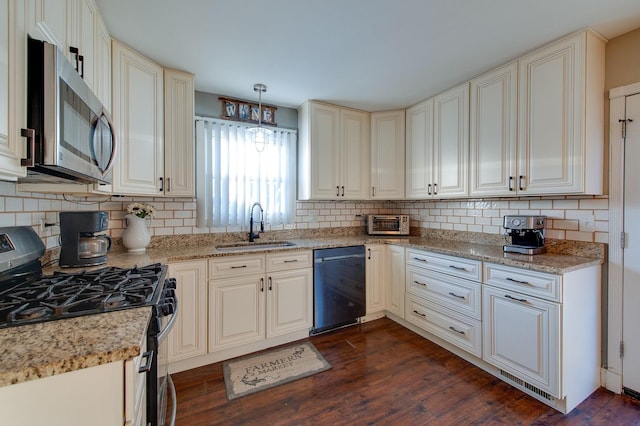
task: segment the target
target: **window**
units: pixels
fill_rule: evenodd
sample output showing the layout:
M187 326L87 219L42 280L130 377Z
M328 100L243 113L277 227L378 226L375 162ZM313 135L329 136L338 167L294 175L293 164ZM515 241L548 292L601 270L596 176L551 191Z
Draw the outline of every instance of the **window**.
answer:
M249 210L254 202L259 202L264 210L265 223L273 225L293 223L295 215L296 168L296 132L292 130L275 128L268 137L265 149L261 152L257 151L248 130L251 126L247 124L224 120L196 117L197 175L197 227L209 227L246 226L249 220Z

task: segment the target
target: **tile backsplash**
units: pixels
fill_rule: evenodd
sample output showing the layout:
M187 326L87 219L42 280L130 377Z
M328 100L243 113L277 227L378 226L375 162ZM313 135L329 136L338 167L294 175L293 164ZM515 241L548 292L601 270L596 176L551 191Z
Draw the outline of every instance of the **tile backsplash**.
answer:
M502 216L509 214L547 215L547 238L607 243L608 239L608 197L559 196L554 197L526 197L503 199L478 199L426 201L298 201L295 223L287 225L266 225L266 230L300 230L316 228L353 227L364 226L366 214L410 214L413 227L498 234L502 233ZM19 192L15 184L8 182L0 182L0 226L32 225L49 249L58 246L58 211L104 210L110 213L109 234L115 238L120 237L125 226L124 217L127 205L133 201L138 201L153 204L157 212L152 222L152 232L154 236L248 231L248 226L243 228L197 228L196 223L196 199L109 196L89 198L67 195Z

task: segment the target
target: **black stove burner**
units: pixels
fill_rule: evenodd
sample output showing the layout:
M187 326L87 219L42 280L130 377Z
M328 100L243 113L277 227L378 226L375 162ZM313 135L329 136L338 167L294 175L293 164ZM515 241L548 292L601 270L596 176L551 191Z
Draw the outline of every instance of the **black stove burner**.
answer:
M127 269L110 267L76 273L55 272L51 275L43 275L39 273L13 280L0 287L0 328L103 312L134 307L153 305L160 296L166 268L159 263L146 266Z

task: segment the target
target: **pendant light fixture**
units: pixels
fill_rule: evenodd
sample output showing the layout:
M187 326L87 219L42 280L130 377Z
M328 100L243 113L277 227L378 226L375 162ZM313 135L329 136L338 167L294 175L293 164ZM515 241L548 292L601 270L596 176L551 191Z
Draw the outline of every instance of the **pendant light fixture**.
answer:
M262 114L261 96L267 89L266 85L258 83L254 85L254 91L258 92L259 96L258 113L258 126L249 128L248 130L253 136L253 140L257 151L260 152L264 151L268 137L272 132L271 130L266 128L262 126Z

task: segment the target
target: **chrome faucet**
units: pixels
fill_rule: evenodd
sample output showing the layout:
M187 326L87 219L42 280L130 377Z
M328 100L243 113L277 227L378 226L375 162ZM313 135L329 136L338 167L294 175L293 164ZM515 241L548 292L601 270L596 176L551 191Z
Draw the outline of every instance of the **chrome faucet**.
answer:
M264 232L264 212L262 207L259 202L255 202L250 209L250 219L249 242L254 242L254 239L259 238L259 234ZM253 214L256 206L260 207L260 231L258 233L254 233L254 219Z

